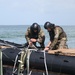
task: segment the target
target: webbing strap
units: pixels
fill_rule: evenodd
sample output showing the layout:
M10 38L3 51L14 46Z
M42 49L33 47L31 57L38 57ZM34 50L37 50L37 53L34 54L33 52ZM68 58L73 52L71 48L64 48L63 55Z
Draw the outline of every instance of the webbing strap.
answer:
M0 75L3 75L3 71L2 64L2 51L0 49Z
M19 75L19 73L23 72L24 70L24 63L26 62L24 62L26 59L26 52L23 50L21 53L21 57L19 61L18 73L18 74Z

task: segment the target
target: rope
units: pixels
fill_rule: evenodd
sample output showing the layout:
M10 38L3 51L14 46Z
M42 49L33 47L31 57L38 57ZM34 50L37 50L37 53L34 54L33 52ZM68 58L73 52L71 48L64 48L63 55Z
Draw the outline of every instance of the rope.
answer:
M46 72L46 75L48 75L48 73L46 61L46 55L45 51L43 51L44 53L44 60ZM51 72L52 70L52 65L54 58L54 56L51 62ZM44 73L42 74L44 75ZM50 75L51 75L51 74L50 73Z
M27 75L31 75L32 71L29 71L29 67L30 63L29 65L29 60L31 52L31 50L29 48L28 50L29 46L28 44L27 53L27 55L26 60L27 58L26 62L27 68Z
M46 73L46 75L48 75L48 71L47 67L46 58L45 49L44 52L44 61Z
M21 54L21 50L18 54L17 56L16 54L16 56L13 69L12 75L14 75L14 73L18 70L14 68L16 68L17 58L18 60L18 55Z
M26 59L27 65L27 75L29 74L29 60L30 54L28 49L27 54L27 61Z
M3 75L3 70L2 59L2 51L0 49L0 75Z
M20 62L21 61L19 65L19 68L18 75L22 68L22 72L24 71L24 66L23 68L24 64L24 62L26 58L27 66L27 75L29 75L29 63L30 51L28 48L29 48L29 44L27 48L24 48L24 50L22 50L23 52L21 56ZM22 73L22 74L23 74L24 73Z
M22 51L21 54L22 52L21 57L19 61L20 62L19 65L18 70L18 75L19 75L19 73L23 72L24 70L24 65L25 61L24 63L27 53L27 51L25 52L26 51ZM23 74L24 73L22 73L22 74Z

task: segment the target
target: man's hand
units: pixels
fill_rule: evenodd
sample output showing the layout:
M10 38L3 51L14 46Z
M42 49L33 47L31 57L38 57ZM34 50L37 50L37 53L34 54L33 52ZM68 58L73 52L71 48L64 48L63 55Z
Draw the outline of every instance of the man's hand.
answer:
M32 42L30 40L29 45L30 46L32 46Z
M49 50L48 46L47 48L46 46L44 50L46 51Z
M33 38L29 40L32 42L36 42L37 40Z
M49 44L44 48L45 51L46 49L46 51L50 49L51 42L47 43Z

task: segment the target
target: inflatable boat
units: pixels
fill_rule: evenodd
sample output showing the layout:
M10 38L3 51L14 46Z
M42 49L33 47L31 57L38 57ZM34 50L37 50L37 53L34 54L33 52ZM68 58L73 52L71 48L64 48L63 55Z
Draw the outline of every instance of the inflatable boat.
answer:
M28 49L30 51L29 62L29 71L31 74L32 75L75 75L75 49L66 49L54 50L50 50L46 52L44 50ZM17 59L15 69L16 67L18 71L18 64L19 66L18 60L20 59L20 55L19 55L23 48L21 50L19 47L20 46L17 47L12 47L14 48L8 47L10 48L1 48L2 54L3 69L4 75L9 75L7 74L12 75L10 74L14 75L18 75L17 72L17 71L13 74L12 74L15 61L17 54L18 56L18 58ZM26 61L28 60L25 60L24 67L25 67L24 69L26 70L27 69L26 65L27 67ZM24 70L24 75L27 75L27 71L25 71ZM21 45L20 45L21 48L23 46Z

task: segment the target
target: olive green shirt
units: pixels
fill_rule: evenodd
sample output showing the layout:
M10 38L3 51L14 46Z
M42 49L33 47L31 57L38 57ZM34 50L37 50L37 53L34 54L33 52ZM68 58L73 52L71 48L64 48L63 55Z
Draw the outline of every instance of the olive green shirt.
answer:
M56 44L58 42L62 39L65 40L67 40L67 38L66 34L61 27L57 26L56 26L54 30L54 36L55 34L54 39L51 43L50 47L51 51L52 49Z
M25 37L28 43L30 41L31 37L35 36L34 35L31 31L30 28L28 28L26 34L25 32ZM45 40L43 40L43 36L45 36L44 31L41 29L39 33L37 34L38 36L37 40L39 40L37 42L41 43Z

